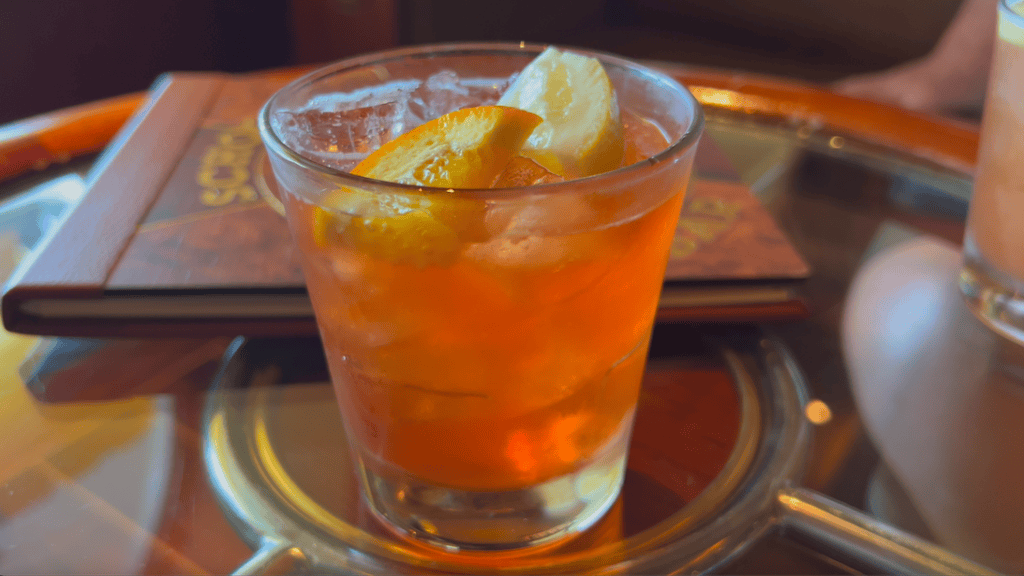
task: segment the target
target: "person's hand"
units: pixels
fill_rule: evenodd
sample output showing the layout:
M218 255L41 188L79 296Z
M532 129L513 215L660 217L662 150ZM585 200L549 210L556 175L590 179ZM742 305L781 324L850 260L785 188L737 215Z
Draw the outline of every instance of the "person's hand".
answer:
M931 52L923 58L880 72L850 77L834 84L833 89L843 94L889 103L909 109L938 113L951 113L980 110L984 97L993 50L997 18L997 0L964 0L955 17Z
M907 109L937 113L949 113L979 110L983 101L987 79L987 67L976 66L963 72L959 67L952 67L944 59L931 56L880 72L849 77L834 84L833 89L842 94L893 104Z

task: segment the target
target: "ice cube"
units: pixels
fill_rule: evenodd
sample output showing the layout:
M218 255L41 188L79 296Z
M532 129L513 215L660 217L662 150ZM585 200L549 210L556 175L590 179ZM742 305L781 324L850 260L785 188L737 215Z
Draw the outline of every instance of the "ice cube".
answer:
M555 194L547 197L522 199L518 201L498 201L489 206L484 222L492 237L490 241L472 246L467 251L468 257L487 264L502 267L547 267L581 259L593 259L599 248L600 234L594 231L603 225L598 213L586 200L574 194Z
M359 285L361 291L372 294L380 290L359 281L365 273L368 266L367 257L350 250L339 250L330 251L327 256L333 276L348 287Z
M330 93L312 97L303 107L277 111L271 120L272 126L288 146L315 160L338 170L349 171L371 152L390 140L428 121L464 107L495 104L508 84L510 79L460 79L454 71L444 70L434 74L424 81L404 80L348 93Z
M461 78L453 70L442 70L432 75L412 93L409 101L411 109L425 121L428 121L462 108L495 104L509 83L508 79L480 78L467 79Z
M424 119L410 108L410 95L419 83L400 83L386 86L382 89L359 91L349 94L328 94L314 97L302 109L277 111L271 122L287 145L314 159L339 170L350 170L361 160L384 143L422 123Z
M511 219L505 231L506 235L514 237L539 234L544 235L560 235L584 232L599 225L597 213L587 201L575 194L560 193L541 198L536 198L523 206Z
M499 201L488 205L485 215L484 221L487 232L490 237L502 236L508 230L509 226L518 213L522 210L522 206L516 203L504 202Z
M449 70L443 70L432 75L416 90L411 94L410 103L411 109L426 121L431 120L453 111L469 106L480 105L479 101L470 100L468 89L461 83L457 74Z
M521 236L519 237L498 237L488 242L470 246L465 253L468 258L492 266L504 268L529 268L555 266L566 258L569 247L563 238L545 238L537 236Z

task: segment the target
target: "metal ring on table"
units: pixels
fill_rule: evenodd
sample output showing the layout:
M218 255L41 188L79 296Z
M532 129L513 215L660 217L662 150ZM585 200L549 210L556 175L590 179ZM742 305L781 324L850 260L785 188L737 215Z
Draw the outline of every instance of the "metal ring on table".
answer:
M281 464L268 437L270 397L280 373L272 366L253 365L243 354L245 340L239 339L229 351L216 382L222 393L211 394L203 418L204 459L217 497L235 528L258 553L238 569L237 573L278 573L274 567L286 559L300 557L313 568L364 574L376 570L468 570L473 564L444 563L416 551L373 536L328 511L303 491ZM761 535L772 524L766 514L763 522L743 522L741 531L724 525L720 508L727 497L742 492L748 471L756 460L762 429L757 395L751 378L741 378L738 390L744 416L737 441L725 467L731 472L720 475L695 499L687 504L684 513L677 513L661 523L655 538L634 537L623 543L556 557L520 558L517 566L502 567L501 573L527 574L539 570L580 572L616 571L620 563L643 572L660 572L685 566L686 571L703 571L728 560L743 549L739 545L723 546L719 540L748 541ZM771 493L750 494L748 509L768 510L773 502ZM241 379L254 387L242 402L232 391ZM632 561L638 556L651 556L643 566ZM701 525L712 525L712 530L697 530Z
M811 426L803 414L807 399L803 376L781 341L755 329L738 337L708 338L731 372L741 408L741 431L727 465L707 489L675 513L637 535L593 549L517 559L516 565L486 568L493 573L702 573L720 568L773 529L800 538L838 560L880 573L993 574L990 570L928 542L891 527L826 496L800 486ZM280 374L273 364L263 366L257 354L245 351L245 340L239 338L228 353L217 380L218 391L210 394L203 419L204 460L217 498L236 529L257 552L237 573L278 574L284 565L357 574L378 571L468 572L476 565L421 555L415 549L376 537L328 511L303 491L280 462L268 437L267 412ZM238 386L254 387L238 395Z

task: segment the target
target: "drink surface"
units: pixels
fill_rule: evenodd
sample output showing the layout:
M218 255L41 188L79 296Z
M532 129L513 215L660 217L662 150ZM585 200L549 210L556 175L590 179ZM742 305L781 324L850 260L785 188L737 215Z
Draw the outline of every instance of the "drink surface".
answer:
M1024 258L1020 254L1024 247L1024 228L1021 224L1021 217L1024 213L1024 98L1021 94L1021 88L1024 84L1024 31L1020 24L1024 19L1019 15L1023 4L1016 4L1013 8L1017 15L1008 16L999 11L999 28L988 94L985 106L977 168L968 226L969 239L990 265L1019 281L1024 281Z

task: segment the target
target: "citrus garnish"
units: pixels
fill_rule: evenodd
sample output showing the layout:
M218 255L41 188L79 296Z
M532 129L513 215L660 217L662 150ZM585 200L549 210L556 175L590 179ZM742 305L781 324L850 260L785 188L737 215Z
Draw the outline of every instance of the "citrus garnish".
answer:
M491 188L504 188L523 187L540 184L559 182L563 182L565 178L549 170L539 163L521 155L510 160L503 172L492 183Z
M446 263L455 256L461 243L484 240L486 233L484 222L485 206L484 202L441 192L377 193L353 188L343 188L327 194L320 203L331 210L314 209L312 226L317 245L324 246L334 241L344 241L364 252L396 262L420 266ZM455 111L420 126L380 147L352 169L353 174L390 182L438 188L488 188L515 157L531 132L543 120L536 114L505 106L482 106Z
M420 126L380 147L352 170L353 174L390 182L445 188L486 188L518 152L532 132L543 120L537 115L523 110L504 106L479 106L455 111Z
M609 78L599 60L549 47L528 65L499 100L499 105L515 107L535 113L545 121L533 131L524 147L523 154L531 157L550 171L566 177L586 177L619 168L623 157L623 132L615 91Z

